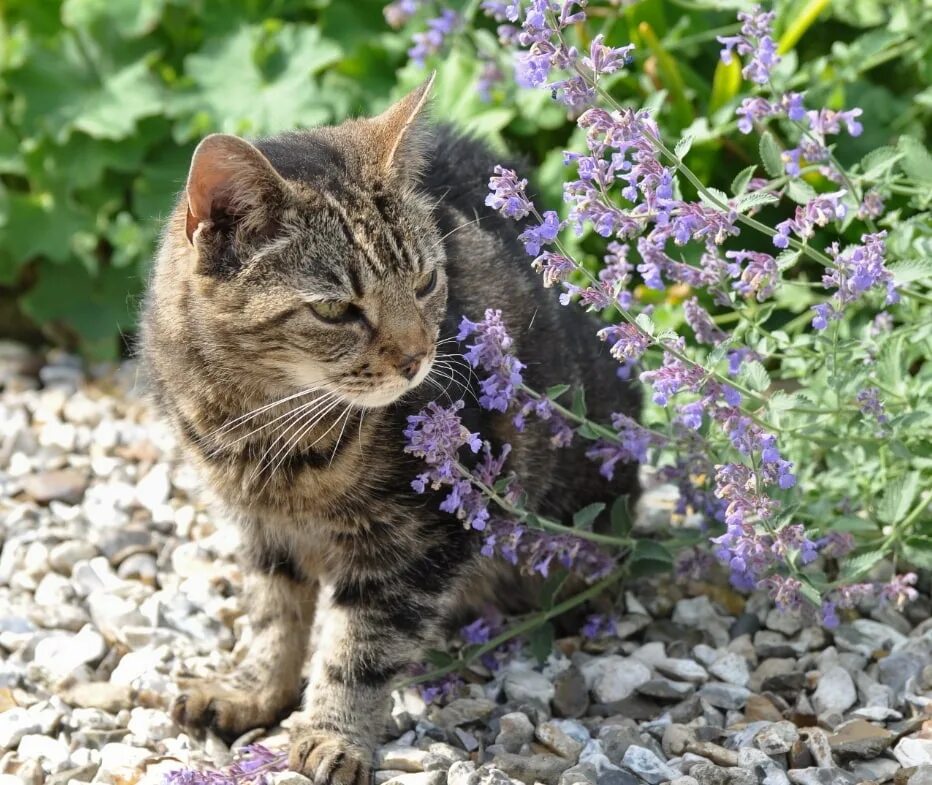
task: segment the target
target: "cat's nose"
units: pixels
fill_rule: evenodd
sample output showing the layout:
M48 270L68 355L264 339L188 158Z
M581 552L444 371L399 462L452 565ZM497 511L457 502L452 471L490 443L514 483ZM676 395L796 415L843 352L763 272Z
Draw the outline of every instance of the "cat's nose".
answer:
M416 376L420 369L422 361L428 352L420 352L416 354L406 354L401 356L395 364L396 369L406 380L410 381Z

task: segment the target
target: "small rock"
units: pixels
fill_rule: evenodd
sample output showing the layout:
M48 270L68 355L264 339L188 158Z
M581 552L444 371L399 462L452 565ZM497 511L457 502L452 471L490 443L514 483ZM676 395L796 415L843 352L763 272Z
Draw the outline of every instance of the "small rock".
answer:
M559 756L545 753L536 754L529 756L524 756L503 752L495 755L491 762L493 766L500 769L513 778L519 780L527 785L534 785L539 782L549 785L558 785L560 776L572 764L568 760Z
M766 754L759 750L751 748L743 748L738 751L737 760L737 766L753 773L761 785L790 785L790 782L784 770Z
M391 744L380 748L376 758L376 767L380 769L395 770L405 772L421 772L425 770L425 763L429 753L416 747Z
M544 707L549 707L551 699L554 697L555 691L553 684L542 674L532 670L512 670L507 673L503 682L503 687L508 700L516 704L528 702L535 702Z
M740 709L745 706L751 694L749 689L732 684L714 683L708 683L701 688L698 693L700 697L714 707L726 709Z
M819 714L830 713L843 713L854 704L857 698L857 693L855 685L849 673L843 668L839 666L835 666L824 672L819 680L817 688L812 697L812 705Z
M164 463L158 463L137 484L135 492L137 502L152 513L168 501L171 491L171 484L168 465Z
M24 708L12 708L0 714L0 750L6 750L16 748L24 736L41 732L41 724L37 717Z
M597 785L598 781L598 774L595 766L589 763L581 763L564 771L560 776L558 785Z
M602 703L610 703L628 698L638 687L651 679L650 668L637 660L616 655L609 655L591 660L582 666L582 673L596 700Z
M460 698L452 701L441 709L438 713L438 724L447 727L452 727L486 720L496 708L497 704L493 701L480 698Z
M750 678L747 662L744 657L732 652L728 652L716 660L709 668L709 672L723 681L743 687L748 685Z
M695 729L689 727L685 725L676 723L671 723L665 729L662 738L662 748L664 753L669 756L679 756L686 752L687 746L697 740Z
M163 711L155 709L137 707L132 710L127 727L137 740L145 743L161 741L177 734L178 729L170 716Z
M570 737L556 722L551 721L540 724L536 729L535 736L540 742L561 756L575 762L583 748L584 744Z
M534 725L524 713L516 712L503 715L500 719L500 731L494 742L504 747L507 752L518 753L525 744L529 744L534 737Z
M907 637L888 625L868 619L859 619L849 624L841 624L834 631L835 644L840 650L854 652L867 657L873 657L880 652L889 652L895 647L906 643Z
M558 716L570 718L577 718L584 715L589 705L588 689L582 673L575 665L571 665L556 676L553 683L554 688L553 709Z
M22 760L39 762L45 771L51 773L56 773L68 767L70 760L70 756L68 744L56 738L37 734L31 734L23 737L18 745L17 754Z
M61 696L64 701L73 706L98 709L111 713L116 713L131 706L133 701L131 688L124 684L114 684L107 682L90 682L72 686L63 692Z
M606 725L599 730L598 739L607 758L615 765L622 765L627 750L632 746L643 746L644 743L639 732L633 722L629 725Z
M471 761L460 761L452 764L447 773L447 785L478 785L479 777L476 771L475 764Z
M678 701L687 698L695 692L696 688L693 684L685 682L679 682L661 678L655 678L637 687L636 691L640 694L664 701Z
M817 767L812 767L801 769L789 769L787 774L791 782L797 785L857 785L858 781L855 777L844 770L832 767L827 768Z
M641 785L642 780L638 777L624 769L604 767L597 775L597 785Z
M932 785L932 764L923 764L915 768L914 772L909 779L907 785Z
M859 782L871 781L878 783L883 783L892 780L894 776L900 767L897 761L886 758L878 758L870 761L853 761L850 766L851 772ZM932 785L932 777L929 782L925 785Z
M852 758L869 759L878 757L893 743L895 736L884 728L870 723L861 719L855 719L840 726L828 738L829 744L834 754L843 762Z
M40 504L48 504L53 501L59 501L69 504L77 504L81 501L88 486L89 478L84 471L69 468L67 469L53 470L25 476L22 480L23 490L31 499Z
M907 737L901 739L893 750L893 754L902 766L907 767L932 765L932 739L914 738Z
M652 785L658 785L663 782L671 780L679 776L679 772L672 768L654 753L645 747L633 745L626 750L623 760L624 766Z
M311 785L312 781L306 777L296 772L288 771L283 772L272 772L265 775L267 782L271 785Z
M426 771L424 772L408 773L402 774L387 781L386 784L391 783L394 785L443 785L446 781L446 772L442 771Z
M765 624L768 629L776 631L790 637L799 632L802 628L802 621L798 613L786 612L775 608L770 611L766 618Z
M871 721L877 722L881 722L901 720L904 716L896 710L880 706L867 706L855 710L851 712L852 716Z
M765 720L771 722L780 722L783 718L783 713L776 707L772 701L761 695L752 695L748 699L744 709L744 716L746 721L756 721Z
M788 753L799 739L799 733L796 726L792 723L787 721L780 721L758 731L754 738L754 742L758 749L770 756L774 756Z
M685 659L668 658L655 663L656 670L668 677L679 680L694 683L702 683L708 681L708 672L699 664L691 660Z
M736 767L722 767L709 763L700 763L693 766L690 770L690 776L696 779L699 785L757 785L757 781L752 773Z

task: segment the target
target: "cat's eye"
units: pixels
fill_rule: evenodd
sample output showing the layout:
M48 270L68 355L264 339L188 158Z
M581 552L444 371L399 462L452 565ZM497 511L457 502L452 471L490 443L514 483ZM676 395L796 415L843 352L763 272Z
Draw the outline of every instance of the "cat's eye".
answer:
M436 267L429 272L422 275L417 282L416 295L419 297L423 297L429 294L436 287L437 275Z
M354 307L350 302L338 300L325 300L307 303L316 316L325 321L332 322L338 322L345 321L353 315Z

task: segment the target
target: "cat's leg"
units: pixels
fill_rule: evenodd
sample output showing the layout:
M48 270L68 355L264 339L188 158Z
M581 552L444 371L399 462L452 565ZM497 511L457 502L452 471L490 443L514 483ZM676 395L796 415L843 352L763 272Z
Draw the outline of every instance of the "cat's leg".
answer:
M180 724L197 727L211 727L224 738L234 738L253 728L273 726L288 710L295 708L299 701L303 666L306 660L318 589L317 581L304 576L292 562L263 559L261 555L250 560L256 565L247 578L246 593L253 636L242 663L231 673L203 679L179 680L180 693L173 706L172 716Z
M469 558L456 543L448 540L420 551L414 546L407 552L407 562L400 559L393 565L389 547L384 550L386 557L378 572L352 573L337 577L321 591L329 596L316 644L302 718L291 731L290 766L313 780L316 785L361 785L369 781L374 744L384 731L389 718L390 683L421 657L425 648L442 639L443 619L460 601L463 578L469 571Z

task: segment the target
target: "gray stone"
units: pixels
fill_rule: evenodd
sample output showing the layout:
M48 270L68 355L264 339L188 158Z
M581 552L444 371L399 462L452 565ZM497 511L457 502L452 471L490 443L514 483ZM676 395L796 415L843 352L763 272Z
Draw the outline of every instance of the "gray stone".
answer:
M595 766L589 763L581 763L565 770L560 776L558 785L597 785L598 779L597 771Z
M632 724L631 726L621 725L610 725L603 727L599 730L598 737L605 754L614 765L621 765L628 749L632 746L644 746L639 730Z
M627 658L616 655L609 655L591 660L582 666L582 673L596 700L601 703L610 703L628 698L641 685L650 680L651 676L650 669L642 663L632 658Z
M24 736L41 732L41 724L38 718L26 709L17 707L0 713L0 750L6 750L16 748Z
M884 783L892 780L897 771L901 768L897 761L887 758L878 758L874 760L862 761L855 761L850 764L851 772L859 782L870 781L878 783ZM932 778L925 784L932 785Z
M700 785L757 785L757 779L752 773L737 767L721 767L711 763L700 763L693 766L689 772L691 777L695 778Z
M664 730L661 742L663 751L668 756L679 756L686 752L688 745L697 741L696 730L683 724L675 723L670 723Z
M651 785L656 785L673 779L679 776L679 772L672 768L652 751L642 746L632 745L626 750L622 764Z
M906 737L901 739L893 750L893 754L902 766L909 767L927 765L932 765L932 739L927 739Z
M533 724L525 714L520 712L514 712L501 716L500 721L500 731L494 742L502 746L507 752L518 753L524 745L529 744L534 737L535 730Z
M536 671L528 670L512 670L506 674L503 683L503 687L508 700L516 704L527 702L535 702L543 707L548 707L555 693L553 684L544 676Z
M907 785L932 785L932 764L922 764L916 768L907 783Z
M687 698L694 693L696 689L695 685L685 682L680 682L662 678L655 678L637 687L638 694L664 701L679 701Z
M585 744L573 738L556 722L550 721L539 724L534 734L538 741L561 756L575 762L583 748Z
M759 750L751 748L743 748L738 751L737 766L753 773L761 785L791 785L784 770L779 766L767 755Z
M902 713L893 709L882 706L868 706L852 710L851 716L875 722L883 722L901 720L903 717Z
M767 628L784 634L791 637L800 631L802 627L802 621L798 613L789 612L785 612L775 608L768 613L765 623Z
M742 709L752 693L747 688L732 684L716 683L707 683L699 690L698 695L712 706L725 709Z
M452 701L438 712L437 723L445 727L452 727L486 720L496 708L497 704L493 701L482 698L460 698Z
M834 636L835 644L840 650L853 652L868 657L874 657L877 653L888 652L907 642L907 637L888 625L869 619L858 619L849 624L842 624L834 630Z
M624 769L604 767L597 775L597 785L641 785L642 781L640 778Z
M705 668L693 661L687 659L667 658L655 663L656 670L666 676L679 680L694 683L702 683L708 680L708 673Z
M554 696L552 700L554 712L559 716L571 718L577 718L584 715L589 705L589 697L585 679L582 673L574 664L556 675L553 683L554 689Z
M419 785L443 785L446 781L446 772L442 771L422 771L424 772L406 773L402 774L387 781L385 785Z
M91 682L75 685L65 690L61 695L62 699L67 703L74 706L99 709L107 712L114 713L131 706L133 699L133 693L130 687L124 684L112 684L108 682Z
M878 664L878 677L881 683L890 687L897 696L902 695L907 683L911 678L918 677L928 660L928 656L915 651L899 651L891 654L881 659Z
M882 727L868 722L862 719L856 719L838 726L828 739L832 751L837 758L843 762L853 758L862 759L870 759L878 757L892 744L895 738L894 734Z
M427 751L411 746L389 744L384 746L378 751L375 762L378 769L395 770L405 772L421 772L425 770L425 763L430 755Z
M308 778L296 772L289 771L283 772L272 772L266 775L267 781L270 785L311 785L312 781Z
M547 785L558 785L560 776L572 763L566 759L556 755L543 753L525 756L503 752L495 755L491 762L494 767L500 769L511 777L529 785L541 782Z
M70 756L69 747L67 743L59 739L37 734L28 734L21 739L17 748L17 754L22 760L39 762L45 771L51 773L56 773L67 768L70 763Z
M728 652L717 659L709 668L709 672L723 681L743 687L748 685L750 678L747 662L744 657L732 652Z
M842 769L831 767L826 768L820 767L812 767L800 769L789 769L787 774L791 782L797 785L857 785L858 781L855 777Z
M58 470L46 471L24 477L22 483L24 492L32 499L40 504L48 504L53 501L59 501L72 505L80 502L88 486L89 479L86 472L76 469L69 468Z
M477 785L479 780L475 764L471 761L460 761L452 764L447 773L447 785Z
M843 713L855 703L857 696L855 685L849 673L843 668L838 665L827 670L821 677L812 698L813 707L819 714L828 713Z
M788 753L799 739L799 733L797 727L789 721L781 721L772 724L757 732L754 738L754 742L758 749L770 756L774 756Z

